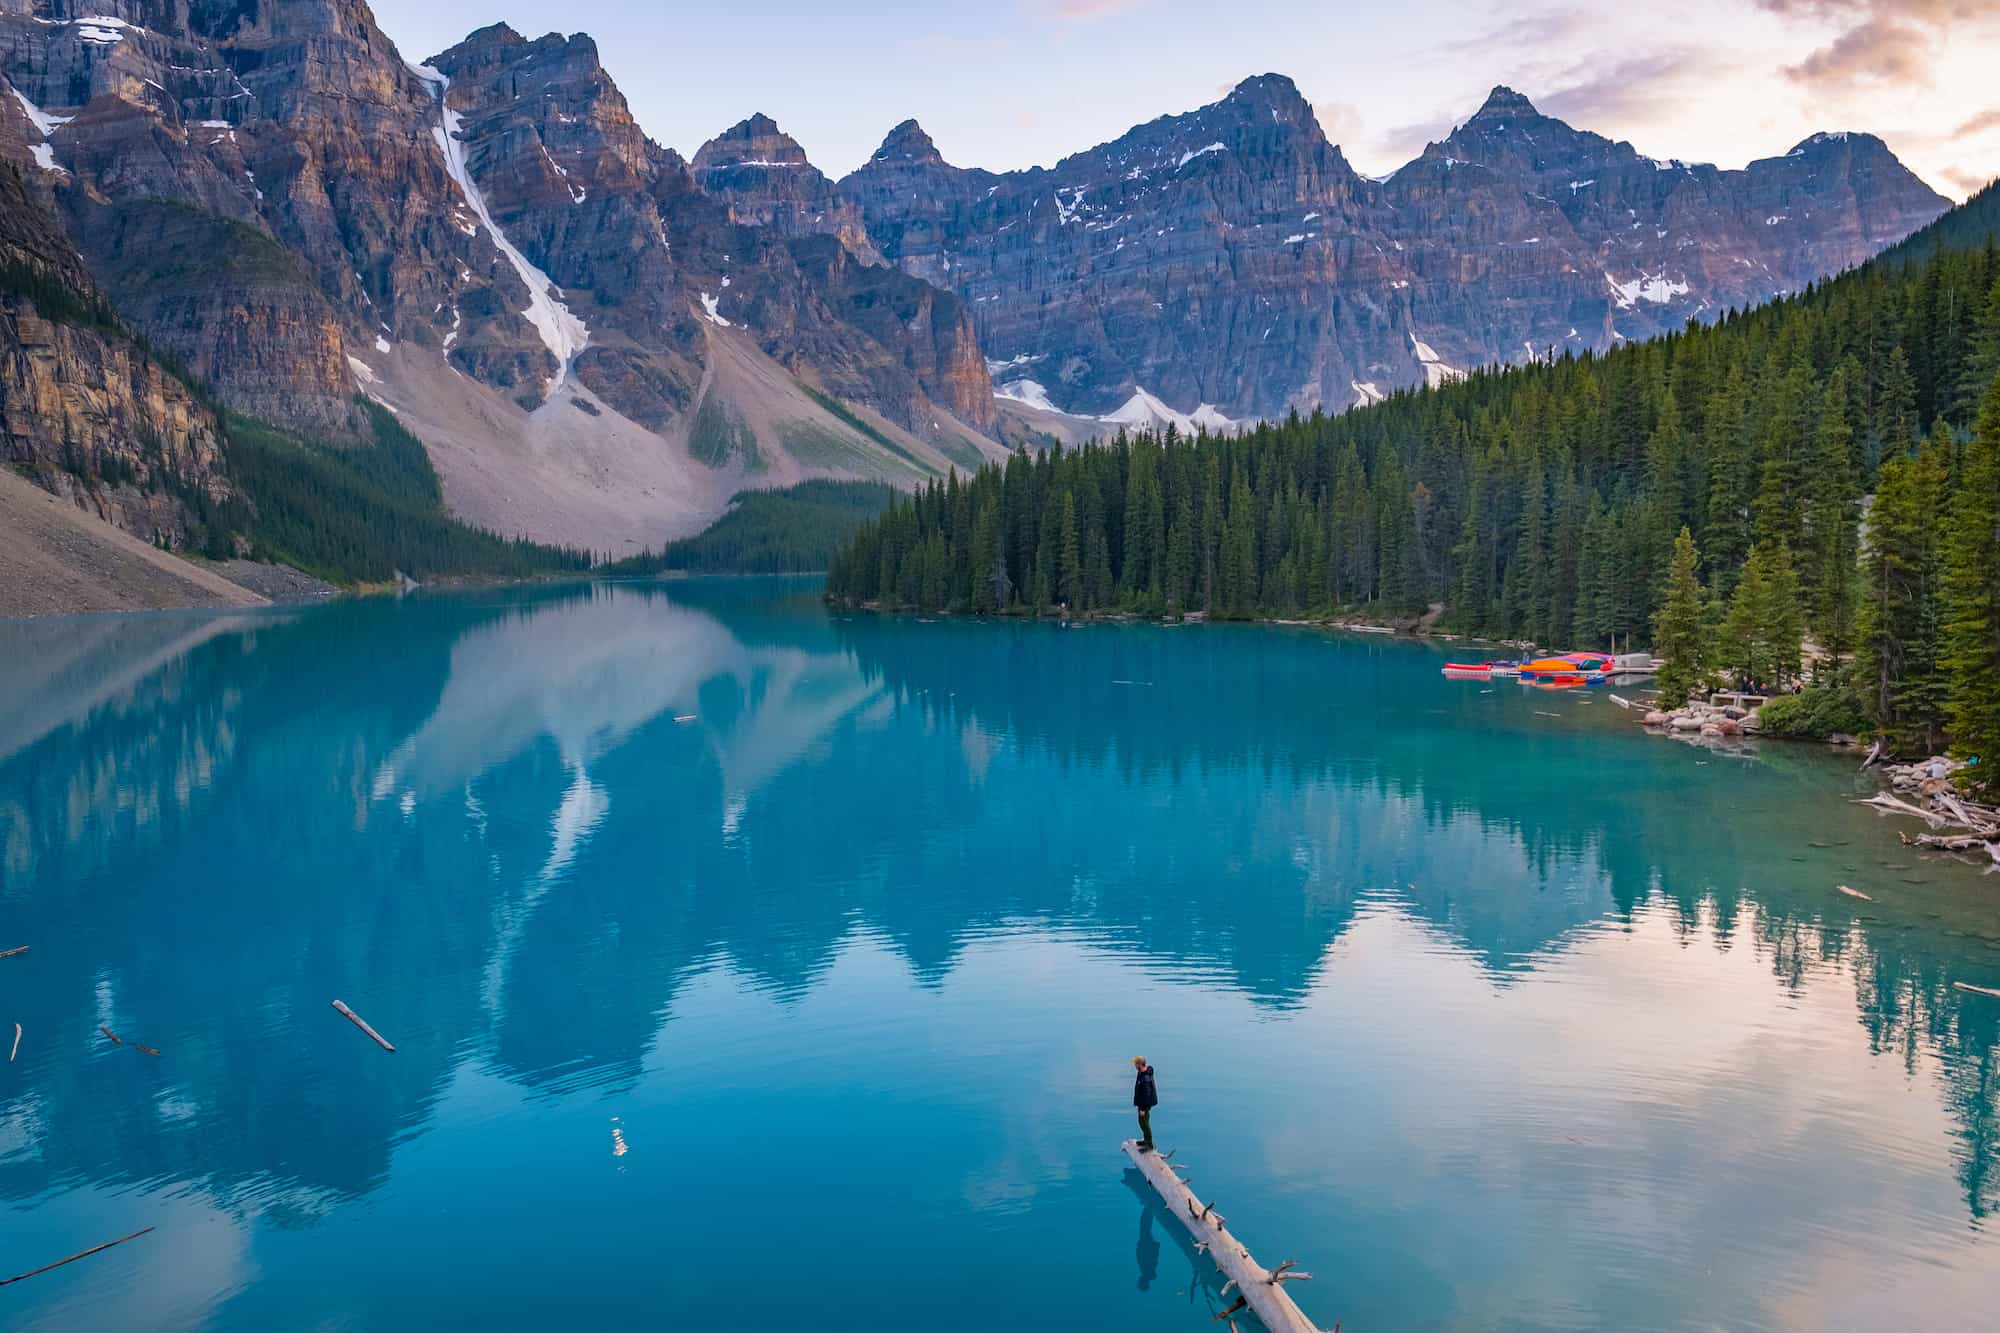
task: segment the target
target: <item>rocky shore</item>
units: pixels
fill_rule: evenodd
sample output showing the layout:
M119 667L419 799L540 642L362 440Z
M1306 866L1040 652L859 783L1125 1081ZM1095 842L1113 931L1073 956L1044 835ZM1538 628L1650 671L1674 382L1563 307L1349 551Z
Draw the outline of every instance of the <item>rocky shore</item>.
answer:
M1715 741L1740 739L1757 735L1762 728L1755 709L1733 704L1718 706L1708 702L1691 702L1673 710L1650 709L1643 714L1643 724L1650 729L1685 738Z

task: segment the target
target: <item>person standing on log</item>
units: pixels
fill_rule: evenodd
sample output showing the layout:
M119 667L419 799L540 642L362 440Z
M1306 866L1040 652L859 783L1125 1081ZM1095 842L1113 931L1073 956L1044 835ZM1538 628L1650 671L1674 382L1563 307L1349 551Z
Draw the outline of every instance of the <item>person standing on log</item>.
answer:
M1136 1108L1140 1135L1139 1150L1152 1152L1154 1144L1150 1123L1150 1110L1159 1103L1155 1082L1155 1072L1143 1057L1133 1057L1135 1076L1133 1103Z

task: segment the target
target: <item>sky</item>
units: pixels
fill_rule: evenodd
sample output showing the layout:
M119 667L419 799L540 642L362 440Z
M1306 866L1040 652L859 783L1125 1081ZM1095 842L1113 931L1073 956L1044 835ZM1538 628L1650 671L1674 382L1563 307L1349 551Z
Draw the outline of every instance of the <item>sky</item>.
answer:
M408 57L425 60L479 27L501 20L528 35L588 32L647 134L684 154L754 111L771 115L827 174L839 177L870 156L892 125L915 116L951 163L1000 170L1042 165L1117 137L1136 124L1214 102L1244 77L1272 71L1289 75L1315 107L1326 132L1366 174L1391 172L1475 111L1492 85L1506 84L1572 125L1631 142L1644 154L1731 167L1778 154L1817 130L1863 130L1881 135L1903 161L1939 191L1960 200L2000 172L2000 0L1651 0L1638 4L1529 0L1504 6L1448 0L992 0L980 5L890 0L835 7L818 0L765 0L756 6L616 0L373 0L378 21Z

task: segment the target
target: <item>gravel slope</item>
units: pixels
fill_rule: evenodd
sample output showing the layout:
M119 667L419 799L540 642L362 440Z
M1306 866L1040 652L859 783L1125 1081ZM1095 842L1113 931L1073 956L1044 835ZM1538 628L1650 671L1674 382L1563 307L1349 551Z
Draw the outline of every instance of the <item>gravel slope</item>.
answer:
M267 605L270 600L213 572L160 550L82 511L8 470L0 467L0 617L42 616L91 611L158 609L170 607L243 607Z

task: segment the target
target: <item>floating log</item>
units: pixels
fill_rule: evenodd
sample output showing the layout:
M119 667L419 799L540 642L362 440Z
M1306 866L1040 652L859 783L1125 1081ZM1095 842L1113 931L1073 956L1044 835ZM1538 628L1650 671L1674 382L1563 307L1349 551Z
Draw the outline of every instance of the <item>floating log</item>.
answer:
M1836 886L1840 893L1865 901L1873 901L1870 895L1843 884Z
M18 1050L23 1034L22 1025L17 1022L15 1026L15 1032L13 1044L9 1059L10 1063L14 1062L18 1054Z
M0 1280L0 1285L7 1285L33 1277L98 1253L149 1233L156 1229L152 1225L141 1230L80 1252L65 1258L24 1273Z
M384 1038L369 1024L347 1006L343 1001L336 999L331 1002L333 1007L386 1051L394 1052L397 1048Z
M1854 802L1921 819L1935 827L1944 826L1947 822L1944 817L1887 794L1879 793L1873 797Z
M131 1042L131 1048L157 1058L162 1054L158 1049L135 1042ZM121 1045L129 1044L105 1025L100 1025L100 1031L116 1044ZM18 1024L17 1026L17 1047L18 1045Z
M21 946L1 951L0 952L0 959L12 957L29 952L32 946Z
M1630 710L1633 706L1630 701L1616 694L1608 694L1607 698L1622 709Z
M1205 1205L1195 1198L1184 1180L1157 1153L1140 1151L1137 1142L1127 1139L1121 1149L1195 1241L1197 1248L1206 1251L1270 1333L1322 1333L1298 1308L1284 1287L1287 1280L1305 1280L1309 1275L1289 1271L1290 1261L1273 1271L1262 1268L1226 1226L1226 1220L1215 1212L1213 1200Z
M1995 998L2000 998L2000 990L1962 982L1953 982L1955 988L1968 992Z

